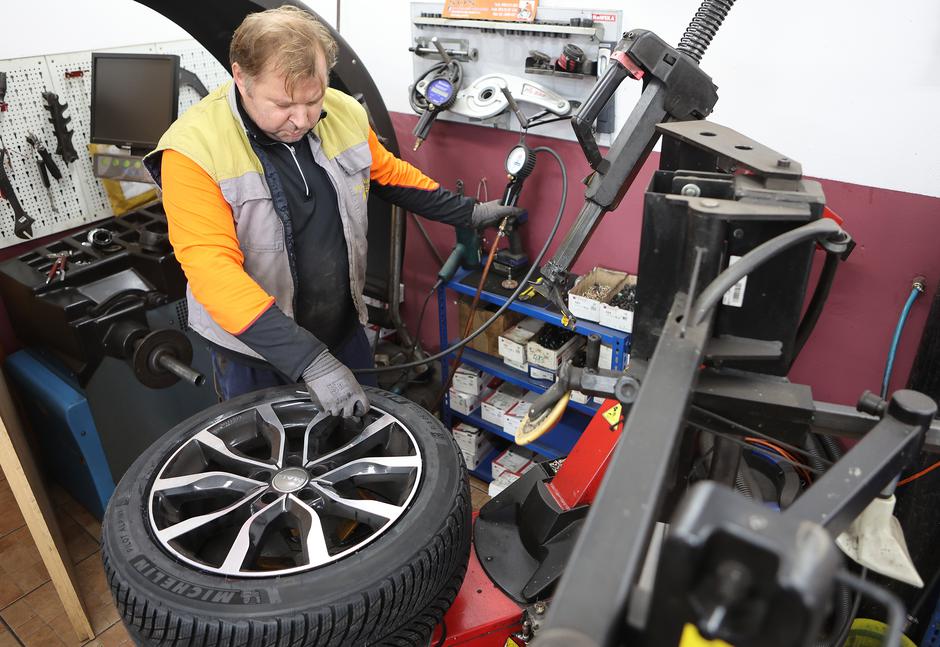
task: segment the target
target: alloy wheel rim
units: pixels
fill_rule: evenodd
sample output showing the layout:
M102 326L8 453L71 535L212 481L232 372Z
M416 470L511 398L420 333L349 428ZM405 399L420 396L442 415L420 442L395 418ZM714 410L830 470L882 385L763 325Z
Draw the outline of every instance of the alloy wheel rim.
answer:
M395 416L375 406L359 422L332 417L318 409L303 391L218 416L188 439L162 463L149 487L148 506L151 530L160 545L174 557L201 570L232 577L270 577L308 571L336 561L381 537L400 519L419 490L423 465L421 452L411 431Z

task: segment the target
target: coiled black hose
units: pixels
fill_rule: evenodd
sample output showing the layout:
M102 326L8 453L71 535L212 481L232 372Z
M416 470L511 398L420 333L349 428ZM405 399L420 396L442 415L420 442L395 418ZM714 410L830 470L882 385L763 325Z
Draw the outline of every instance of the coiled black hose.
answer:
M677 49L694 59L697 63L701 62L702 57L734 3L734 0L704 0L681 38Z

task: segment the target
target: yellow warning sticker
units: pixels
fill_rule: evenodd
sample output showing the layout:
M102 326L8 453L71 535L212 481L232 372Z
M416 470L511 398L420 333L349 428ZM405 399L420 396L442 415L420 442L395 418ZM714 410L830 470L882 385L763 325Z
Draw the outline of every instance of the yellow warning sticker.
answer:
M604 419L611 425L614 425L620 422L622 407L621 403L617 403L603 414Z
M511 637L510 637L506 639L506 641L504 647L519 647L518 643Z

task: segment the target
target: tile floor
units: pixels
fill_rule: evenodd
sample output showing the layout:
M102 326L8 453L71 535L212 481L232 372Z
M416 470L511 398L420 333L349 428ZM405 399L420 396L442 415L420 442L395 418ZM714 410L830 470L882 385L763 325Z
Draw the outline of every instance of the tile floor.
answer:
M96 636L94 640L83 644L77 637L66 615L5 479L0 472L0 647L53 647L86 645L90 647L121 647L133 645L113 604L100 559L100 523L61 488L52 485L50 493L62 533L75 568L76 578ZM489 500L485 483L471 477L471 492L474 511Z

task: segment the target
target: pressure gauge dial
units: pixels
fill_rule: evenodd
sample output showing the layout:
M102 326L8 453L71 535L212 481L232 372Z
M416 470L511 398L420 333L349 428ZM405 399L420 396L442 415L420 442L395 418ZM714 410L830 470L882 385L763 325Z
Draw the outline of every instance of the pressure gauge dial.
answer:
M508 174L513 177L519 179L527 177L534 170L535 162L535 153L523 144L519 144L511 150L506 160L505 168Z

